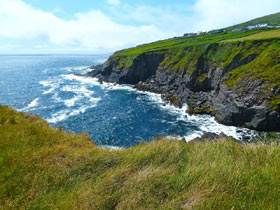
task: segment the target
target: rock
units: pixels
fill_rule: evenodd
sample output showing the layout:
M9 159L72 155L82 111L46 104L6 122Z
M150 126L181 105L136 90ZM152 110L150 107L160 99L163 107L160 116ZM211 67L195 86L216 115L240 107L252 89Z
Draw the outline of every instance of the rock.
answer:
M242 141L245 142L250 142L252 139L252 137L250 136L242 136Z
M201 141L199 142L208 141L215 141L223 139L230 139L239 143L240 143L240 141L232 137L228 136L222 132L218 135L214 133L208 132L204 133L201 137L198 137L192 140L193 141Z

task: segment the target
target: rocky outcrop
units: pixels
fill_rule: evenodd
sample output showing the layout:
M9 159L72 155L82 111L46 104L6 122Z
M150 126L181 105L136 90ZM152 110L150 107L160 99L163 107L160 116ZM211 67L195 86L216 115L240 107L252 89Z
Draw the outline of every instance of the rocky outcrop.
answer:
M92 76L93 76L98 78L99 80L109 82L113 82L121 84L128 84L135 85L139 82L141 81L145 81L149 78L156 74L156 73L159 63L161 63L163 59L163 54L154 54L146 55L148 54L143 54L134 59L133 63L131 67L127 69L125 68L123 69L119 68L119 63L115 61L110 60L110 59L106 62L104 64L101 69L101 66L94 67L95 70L94 70L87 75Z
M163 99L180 107L185 103L188 104L190 113L203 114L209 114L215 116L216 120L224 124L229 125L239 126L261 131L280 131L280 104L275 103L273 108L269 106L271 100L280 96L280 86L274 85L272 90L269 81L253 74L250 70L252 64L267 66L258 62L263 61L262 56L267 56L262 53L271 43L259 40L259 42L241 43L227 44L211 44L193 47L193 46L178 50L176 49L156 51L151 53L143 53L134 57L128 56L111 56L103 66L96 67L89 75L99 78L100 81L113 82L124 84L132 84L140 90L156 92L162 94ZM275 65L280 65L280 52L278 57L274 59ZM131 58L130 65L119 64ZM256 47L256 50L251 50L252 46ZM259 71L265 71L265 69Z

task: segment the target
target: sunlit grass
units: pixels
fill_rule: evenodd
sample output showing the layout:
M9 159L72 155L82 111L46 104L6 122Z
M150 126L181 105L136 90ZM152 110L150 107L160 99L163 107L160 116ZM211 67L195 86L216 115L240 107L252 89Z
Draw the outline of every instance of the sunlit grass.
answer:
M229 31L225 33L217 34L204 34L196 35L192 37L178 37L169 39L141 45L132 48L126 49L117 52L112 56L114 57L125 56L138 55L142 53L144 53L162 50L181 47L185 47L204 44L212 43L230 39L240 38L252 35L253 34L259 33L263 31L264 30L252 30L250 31L234 31L236 32Z
M49 127L47 123L39 118L16 112L9 108L0 106L0 209L159 209L277 209L280 204L280 169L279 165L280 155L280 148L275 144L258 144L244 145L225 139L214 143L204 142L185 143L181 141L167 140L159 138L151 143L144 143L137 146L119 151L111 151L96 147L86 134L71 134Z
M233 39L227 40L224 42L238 41L253 40L270 39L275 38L279 38L280 40L280 29L275 30L267 31L259 33L244 37L236 39Z

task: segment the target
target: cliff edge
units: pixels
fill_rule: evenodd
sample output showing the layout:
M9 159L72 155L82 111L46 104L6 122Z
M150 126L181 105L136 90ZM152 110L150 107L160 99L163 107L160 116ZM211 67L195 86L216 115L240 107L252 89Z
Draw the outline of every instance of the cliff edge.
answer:
M138 46L115 52L103 65L97 66L87 75L96 77L101 81L123 84L131 84L140 90L156 92L162 94L163 99L179 107L186 103L189 107L188 112L198 114L209 114L214 116L218 122L228 125L239 126L261 131L280 131L280 26L273 26L265 25L246 26L251 23L262 20L262 18L245 23L246 28L229 28L197 34L186 34L182 37L178 37ZM280 17L280 13L272 15L273 19ZM271 16L266 16L263 20L267 20Z

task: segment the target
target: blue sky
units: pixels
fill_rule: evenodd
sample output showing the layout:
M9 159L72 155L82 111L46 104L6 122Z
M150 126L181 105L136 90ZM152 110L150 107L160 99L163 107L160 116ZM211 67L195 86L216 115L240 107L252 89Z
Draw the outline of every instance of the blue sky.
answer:
M62 0L0 0L0 53L4 54L11 53L89 53L94 54L112 52L116 50L158 40L182 35L187 32L194 32L211 30L239 23L258 17L280 11L280 4L279 0L168 0L140 0L136 1L130 0L70 0L66 1Z

